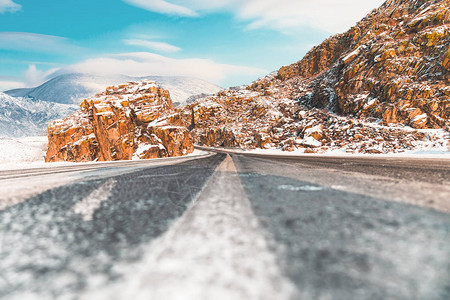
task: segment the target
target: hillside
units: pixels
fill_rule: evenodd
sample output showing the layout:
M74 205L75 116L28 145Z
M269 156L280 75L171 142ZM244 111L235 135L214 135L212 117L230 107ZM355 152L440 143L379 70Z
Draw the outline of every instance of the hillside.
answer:
M300 96L302 103L308 106L330 109L340 114L351 115L363 118L371 117L383 119L384 123L399 123L418 128L443 128L449 126L450 116L450 6L448 0L388 0L347 32L330 38L310 51L301 61L280 69L277 78L282 81L281 85L297 84L296 81L303 80L301 84L305 90Z
M30 98L12 97L0 92L0 137L18 137L44 134L48 123L52 120L60 118L74 112L77 108L77 106L54 103L42 101Z
M450 95L449 76L450 14L448 1L412 1L390 0L374 11L347 32L331 37L313 49L300 61L256 81L248 87L220 92L215 96L204 98L180 111L196 142L203 145L240 147L248 149L259 148L276 148L286 150L303 149L308 152L323 152L337 149L355 153L377 153L398 152L417 149L425 145L430 148L449 149Z
M67 104L80 104L84 99L104 91L108 86L125 83L129 81L138 81L144 79L156 81L160 86L170 91L171 97L173 101L181 104L193 96L201 94L214 94L221 90L220 87L200 79L188 77L172 76L161 76L135 77L116 75L106 76L86 74L64 74L56 77L35 88L17 89L4 92L15 97L31 97L45 101Z

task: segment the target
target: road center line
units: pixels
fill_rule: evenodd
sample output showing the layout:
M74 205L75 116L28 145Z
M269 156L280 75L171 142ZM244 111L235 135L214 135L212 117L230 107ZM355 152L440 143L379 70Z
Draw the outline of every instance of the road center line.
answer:
M243 189L231 157L228 155L205 186L198 198L179 220L162 236L150 244L147 254L139 264L131 266L124 266L122 270L125 280L113 287L107 286L104 291L96 289L95 299L187 299L290 299L295 292L295 288L288 279L282 276L277 264L275 255L270 251L268 245ZM94 298L91 292L85 298Z
M100 207L102 202L106 201L110 195L116 183L115 179L109 179L101 185L95 190L82 200L76 203L73 207L71 211L76 214L80 214L85 221L89 221L93 219L94 212Z

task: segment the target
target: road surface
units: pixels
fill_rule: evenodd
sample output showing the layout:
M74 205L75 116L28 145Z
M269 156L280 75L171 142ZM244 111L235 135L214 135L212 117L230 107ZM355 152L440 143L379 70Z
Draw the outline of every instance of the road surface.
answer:
M184 158L142 161L85 164L16 171L0 172L0 299L450 299L450 159L379 158L306 156L295 157L219 152Z

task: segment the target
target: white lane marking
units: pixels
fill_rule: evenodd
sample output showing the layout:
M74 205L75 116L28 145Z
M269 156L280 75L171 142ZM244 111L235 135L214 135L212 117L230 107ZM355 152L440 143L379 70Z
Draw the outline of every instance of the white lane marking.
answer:
M307 185L303 186L282 185L281 185L277 187L279 190L298 191L319 191L324 190L324 187Z
M76 214L80 214L85 221L89 221L93 219L94 212L101 206L102 202L106 201L110 195L115 185L116 181L113 179L109 179L86 197L82 200L74 205L71 211Z
M111 285L93 288L81 299L152 299L179 300L203 299L226 300L244 299L253 300L292 299L297 292L293 284L281 274L275 256L272 252L247 199L235 169L232 159L228 156L208 182L197 199L181 218L177 220L167 232L143 249L147 254L137 264L116 266L114 270L123 275L124 281Z

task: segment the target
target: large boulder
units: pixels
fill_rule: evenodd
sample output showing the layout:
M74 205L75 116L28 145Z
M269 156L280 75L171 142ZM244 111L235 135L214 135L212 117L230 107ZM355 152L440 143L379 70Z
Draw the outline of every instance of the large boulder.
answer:
M48 136L49 142L46 157L46 162L63 161L96 161L129 160L135 158L155 158L184 155L193 152L192 138L186 127L174 125L167 121L159 122L159 118L174 113L174 108L168 91L157 86L155 82L147 80L137 82L131 82L127 84L109 87L105 92L84 100L81 104L81 110L64 119L51 122L48 127Z

